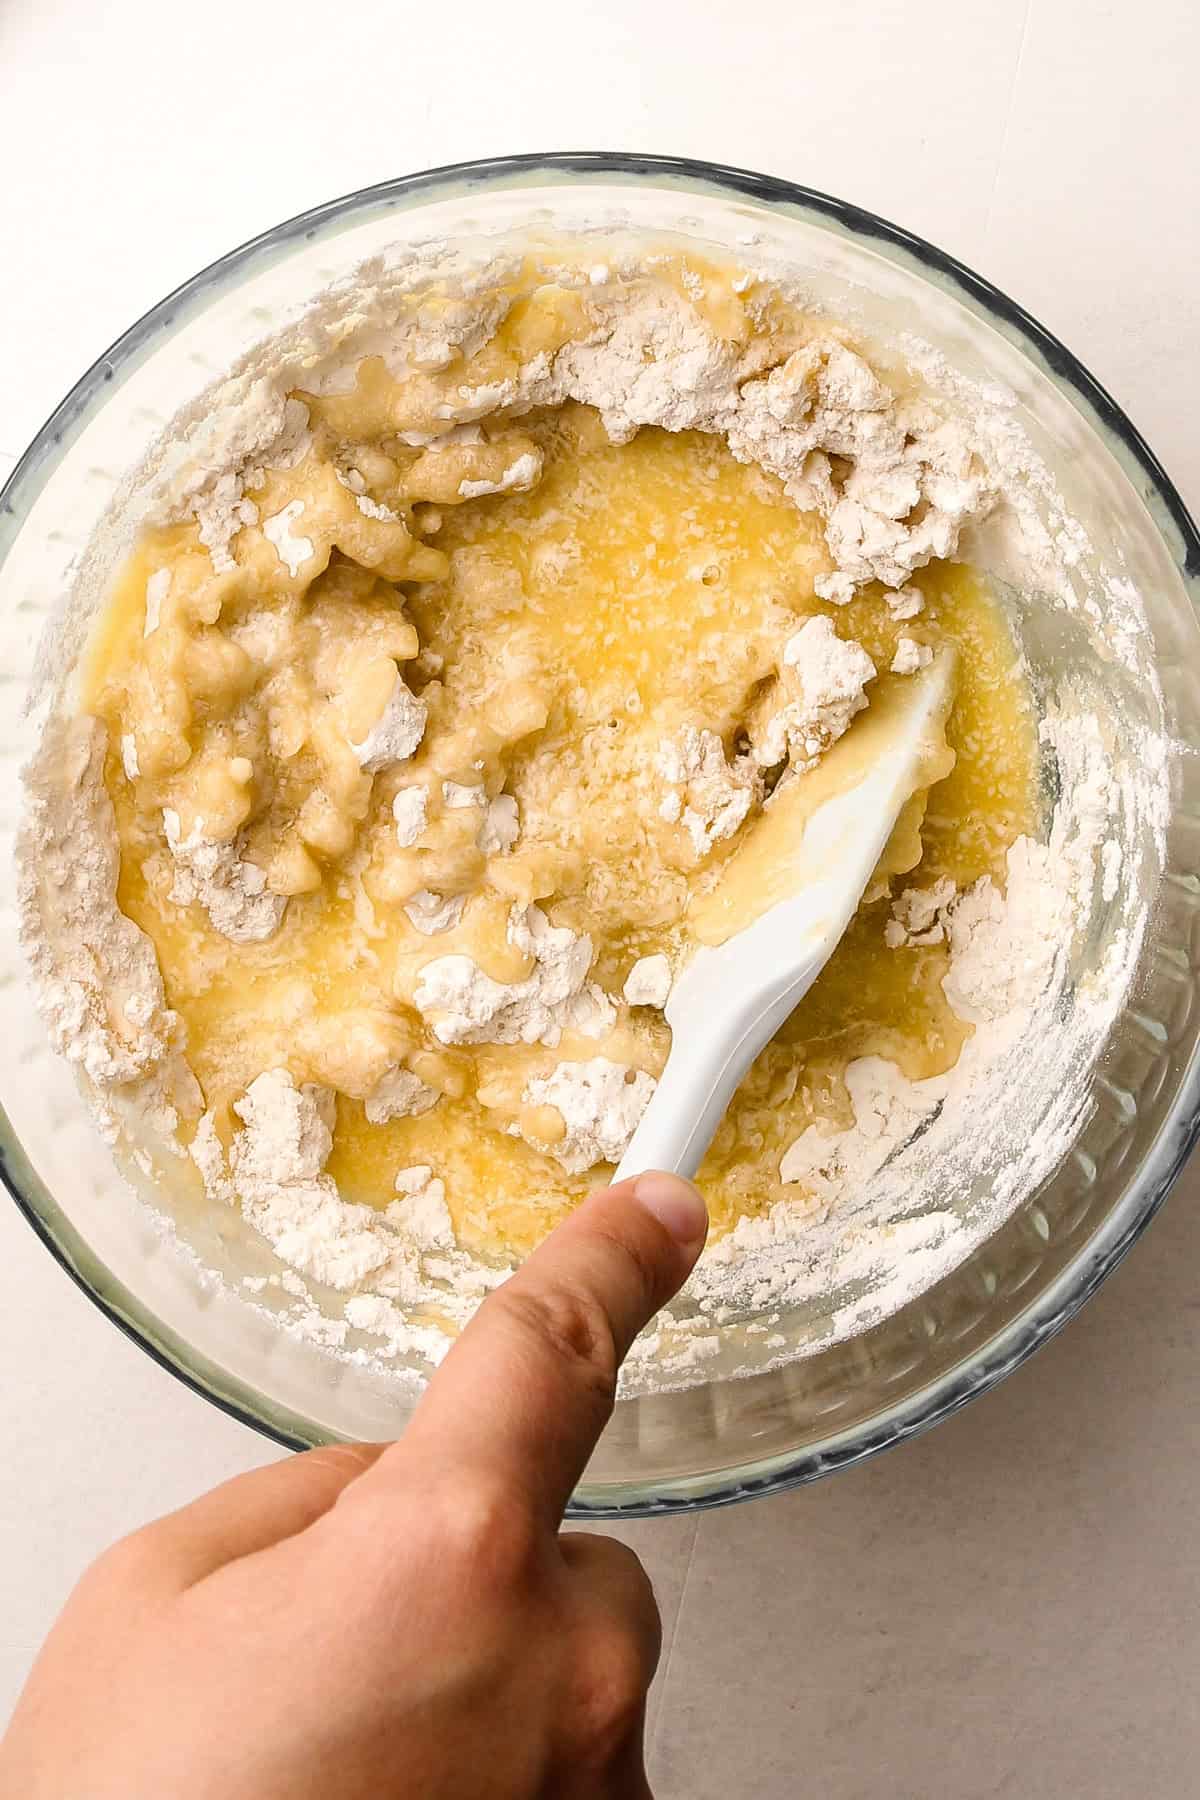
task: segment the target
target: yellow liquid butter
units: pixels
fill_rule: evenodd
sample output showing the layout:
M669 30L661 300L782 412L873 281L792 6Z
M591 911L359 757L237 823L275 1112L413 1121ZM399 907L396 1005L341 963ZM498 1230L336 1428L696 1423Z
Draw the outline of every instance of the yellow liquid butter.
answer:
M216 576L192 525L152 533L129 561L91 646L83 702L110 730L107 773L122 849L119 905L154 941L170 1004L187 1024L187 1056L227 1139L233 1102L261 1070L281 1065L338 1093L331 1172L345 1198L386 1206L397 1169L428 1163L443 1178L456 1231L467 1248L524 1252L606 1172L567 1175L550 1153L555 1119L522 1138L524 1086L561 1062L605 1054L656 1074L670 1039L659 1013L623 1007L604 1045L567 1031L561 1044L441 1044L411 1002L422 966L435 957L466 954L495 981L520 982L530 968L505 931L511 907L532 903L594 944L593 979L617 997L635 959L664 951L676 966L706 929L704 896L715 873L764 827L752 823L705 864L659 810L658 747L686 722L699 719L733 745L747 711L773 679L780 638L820 612L867 650L880 674L846 745L905 677L888 674L900 637L955 650L958 676L945 739L953 751L912 820L911 883L1001 877L1008 845L1038 825L1035 719L1003 612L981 576L963 564L935 563L919 572L924 611L897 623L874 584L843 608L816 599L812 581L830 565L815 516L799 513L776 481L708 435L643 428L630 443L611 445L593 412L573 405L516 421L519 440L544 458L536 487L444 504L428 496L409 506L410 541L345 504L321 433L295 469L268 473L253 498L263 519L303 498L295 534L333 547L323 574L294 573L249 529L234 540L235 569ZM950 1069L969 1031L944 1000L945 945L891 950L883 937L891 903L885 893L864 905L814 988L744 1080L699 1174L718 1232L780 1198L779 1156L812 1122L851 1123L844 1073L853 1059L878 1052L915 1079ZM200 819L246 833L247 855L287 903L279 929L265 941L230 943L201 906L172 899L175 871L162 839L165 806L186 831ZM397 660L428 712L423 741L401 770L365 775L343 746L368 731ZM400 1061L444 1097L424 1115L370 1123L363 1100L378 1072ZM511 850L486 855L477 848L478 813L442 797L498 780L516 801L521 829ZM403 907L414 891L449 892L467 890L461 919L438 936L416 931ZM426 840L398 848L392 806L400 786L421 779L432 799ZM383 406L380 381L339 403L338 430L367 437ZM172 577L158 625L147 635L147 581L164 568ZM404 479L418 455L393 446L380 480ZM770 849L751 886L770 897ZM276 771L266 811L258 771Z

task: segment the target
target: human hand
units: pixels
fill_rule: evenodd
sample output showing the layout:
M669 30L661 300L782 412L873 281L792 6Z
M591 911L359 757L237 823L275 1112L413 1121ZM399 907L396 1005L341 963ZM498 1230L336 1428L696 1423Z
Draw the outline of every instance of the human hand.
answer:
M0 1750L0 1791L27 1800L609 1800L647 1800L642 1741L645 1696L660 1653L660 1623L650 1583L633 1553L605 1537L558 1532L563 1510L612 1409L616 1372L636 1333L683 1283L702 1247L707 1221L700 1195L676 1178L653 1174L591 1196L481 1308L432 1381L399 1444L319 1449L238 1478L115 1545L84 1576L42 1650Z

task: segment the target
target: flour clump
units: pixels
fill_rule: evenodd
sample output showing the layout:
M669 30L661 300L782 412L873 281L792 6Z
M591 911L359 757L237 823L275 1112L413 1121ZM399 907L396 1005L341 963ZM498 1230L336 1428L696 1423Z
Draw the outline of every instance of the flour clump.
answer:
M523 1098L530 1106L554 1108L564 1126L564 1137L549 1146L549 1152L570 1173L579 1174L601 1162L619 1162L654 1091L655 1083L651 1076L599 1057L584 1063L559 1063L550 1076L532 1080L526 1087Z
M811 619L785 643L779 669L779 689L785 703L765 718L754 744L755 757L763 766L777 766L791 756L797 769L811 766L828 746L844 735L856 714L868 705L865 687L876 675L876 666L860 644L839 637L830 618L820 615Z

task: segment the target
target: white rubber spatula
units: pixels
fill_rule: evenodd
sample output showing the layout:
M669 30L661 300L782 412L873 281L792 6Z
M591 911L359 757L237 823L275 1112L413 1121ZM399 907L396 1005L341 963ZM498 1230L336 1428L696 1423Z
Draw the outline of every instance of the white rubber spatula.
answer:
M677 981L664 1011L674 1036L665 1070L613 1178L618 1181L652 1168L694 1175L744 1072L802 999L840 941L883 855L907 800L945 775L954 758L945 751L944 724L953 700L955 655L944 649L926 669L892 684L885 704L874 703L813 769L782 785L728 863L715 887L689 915L702 942Z

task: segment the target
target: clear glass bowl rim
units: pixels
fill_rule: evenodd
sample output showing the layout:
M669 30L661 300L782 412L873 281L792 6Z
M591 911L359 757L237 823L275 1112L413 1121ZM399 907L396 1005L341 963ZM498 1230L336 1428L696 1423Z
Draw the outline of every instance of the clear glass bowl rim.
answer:
M119 371L147 353L191 303L300 240L312 240L342 223L474 186L517 188L537 182L622 183L737 198L831 224L935 276L971 309L1014 336L1093 425L1115 437L1178 534L1182 554L1160 535L1200 611L1200 533L1177 489L1125 411L1061 341L990 281L919 236L849 202L785 179L696 159L636 153L593 151L532 153L464 161L387 180L322 203L262 232L205 267L147 311L82 375L39 430L0 489L0 559L4 556L64 447L80 433ZM576 1496L567 1516L602 1518L660 1515L725 1505L804 1484L878 1453L935 1425L1003 1380L1077 1313L1144 1232L1200 1138L1200 1049L1185 1072L1169 1116L1122 1198L1058 1278L987 1345L915 1395L829 1444L774 1459L765 1472L753 1465L698 1494L645 1496L618 1503L596 1504ZM159 1321L112 1302L43 1214L4 1135L0 1135L0 1182L61 1268L112 1323L173 1376L231 1416L288 1449L310 1447L298 1421L269 1416L241 1382L222 1385L188 1360L187 1345L167 1348Z

